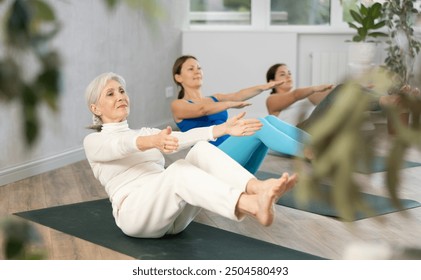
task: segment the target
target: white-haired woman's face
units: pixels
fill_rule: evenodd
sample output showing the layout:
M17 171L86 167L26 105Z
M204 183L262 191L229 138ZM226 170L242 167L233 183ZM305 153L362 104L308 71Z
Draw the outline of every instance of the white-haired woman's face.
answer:
M120 122L126 120L129 113L129 98L123 86L118 82L114 80L109 80L101 92L97 104L91 104L91 111L96 115L100 117L103 123L113 123Z

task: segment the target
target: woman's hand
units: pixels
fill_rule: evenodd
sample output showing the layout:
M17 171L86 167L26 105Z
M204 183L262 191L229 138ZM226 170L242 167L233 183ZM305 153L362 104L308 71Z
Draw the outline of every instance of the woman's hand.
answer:
M251 103L243 101L228 101L229 103L229 108L231 108L240 109L251 105Z
M329 90L330 90L335 86L332 84L324 84L322 85L314 86L312 87L313 93L322 92Z
M178 138L171 135L172 131L171 127L169 125L167 128L162 130L157 134L145 136L138 136L136 140L136 146L140 151L144 151L155 148L159 150L164 153L171 153L178 149L179 144L178 143Z
M284 81L272 81L262 86L261 90L264 91L272 89L280 85L284 84Z
M246 136L253 135L256 131L260 130L263 125L258 119L243 119L244 115L245 117L245 112L243 112L227 120L223 125L225 125L225 134L228 134L234 136Z
M161 131L160 133L156 134L155 145L155 147L159 149L161 152L166 153L171 153L177 150L179 146L178 142L178 138L171 136L172 130L170 126L167 126L167 128L162 130Z

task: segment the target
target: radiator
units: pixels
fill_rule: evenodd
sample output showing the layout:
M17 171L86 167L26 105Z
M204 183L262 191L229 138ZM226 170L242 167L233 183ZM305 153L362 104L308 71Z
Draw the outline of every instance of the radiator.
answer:
M328 51L324 52L313 52L311 55L311 85L328 84L337 84L342 82L345 78L347 74L348 70L347 62L348 60L348 53L345 51L339 51L335 52Z

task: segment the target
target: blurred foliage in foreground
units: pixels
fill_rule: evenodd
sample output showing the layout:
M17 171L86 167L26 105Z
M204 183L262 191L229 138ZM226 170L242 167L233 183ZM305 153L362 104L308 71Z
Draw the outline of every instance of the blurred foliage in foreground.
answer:
M54 48L52 42L60 30L61 25L50 2L43 0L18 0L8 1L0 0L0 7L2 11L0 20L2 24L0 34L0 102L18 101L21 105L22 127L26 143L30 146L34 144L38 136L41 125L38 111L41 105L45 104L56 113L59 109L58 102L60 94L62 64L60 60L60 51ZM111 12L121 3L142 13L150 27L156 29L157 25L155 20L163 18L163 11L157 2L153 0L102 0Z
M361 195L362 188L355 175L359 166L364 166L369 169L372 165L379 141L384 134L374 135L363 130L363 125L370 120L367 112L370 103L379 99L380 95L370 95L361 90L360 84L370 84L374 85L373 91L380 93L387 93L393 85L390 73L383 69L378 69L364 76L366 80L351 80L346 82L341 92L331 108L321 119L310 128L309 132L313 137L309 146L315 154L315 158L312 162L312 167L308 168L303 161L297 160L297 168L300 178L297 188L298 198L302 203L319 198L336 208L344 220L352 220L356 215L358 211L371 211L370 205L365 203ZM398 191L400 180L400 172L405 154L409 148L414 147L421 150L421 129L420 125L421 99L420 95L408 94L404 90L400 95L400 106L386 106L383 111L393 124L396 132L390 139L391 143L385 152L386 162L385 182L394 206L399 208ZM406 108L412 117L412 121L407 126L400 121L401 108ZM332 186L332 192L327 194L321 192L317 187L322 183L327 183Z
M19 260L38 260L45 259L46 253L42 242L40 236L33 226L27 222L14 217L13 217L0 221L0 229L2 229L2 237L0 240L0 248L3 248L0 252L0 259Z
M3 52L0 57L0 102L18 100L22 106L22 119L26 143L33 144L38 135L39 129L39 120L37 110L40 104L45 103L52 109L56 111L60 85L60 62L59 53L52 47L50 42L60 29L60 25L55 16L54 12L48 4L41 0L16 0L6 9L3 29L1 33L4 37L0 38L4 43ZM3 0L0 0L0 5L5 5Z

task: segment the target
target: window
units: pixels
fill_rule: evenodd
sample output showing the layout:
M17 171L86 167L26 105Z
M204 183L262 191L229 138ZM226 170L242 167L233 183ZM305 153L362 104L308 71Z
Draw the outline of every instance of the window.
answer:
M265 29L271 26L328 26L335 22L335 15L331 12L333 8L340 6L340 1L336 0L332 1L328 0L252 0L190 0L190 27L208 27L212 28L220 26L239 26L254 29Z
M273 25L330 25L330 0L302 0L298 1L278 0L271 0L270 11L270 24Z
M284 30L298 32L308 32L312 33L323 32L350 32L347 22L349 15L349 8L356 4L357 0L190 0L190 29L210 30L221 29L227 30L231 29L252 30ZM421 0L417 0L417 4L421 5Z
M190 24L193 25L251 25L251 0L190 0Z

